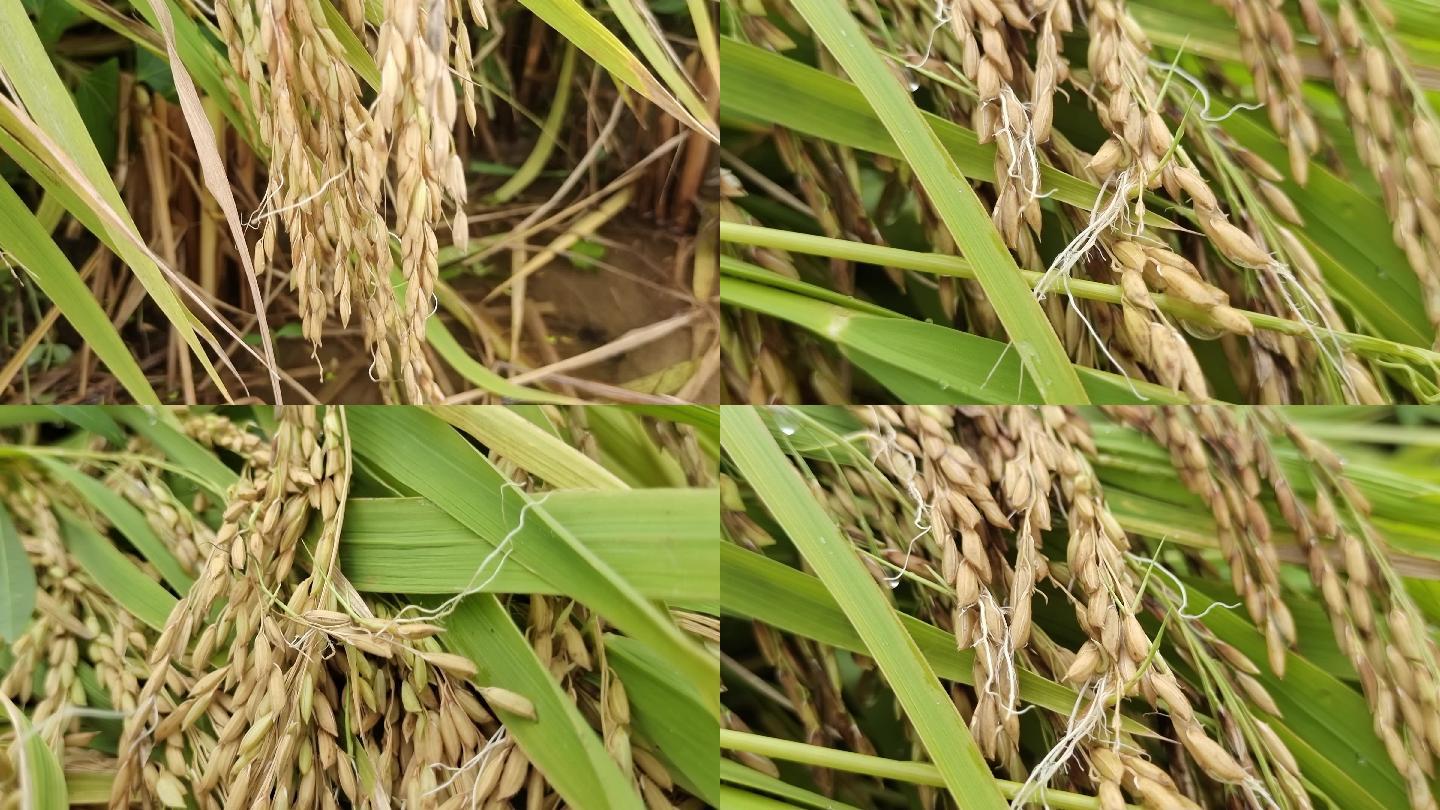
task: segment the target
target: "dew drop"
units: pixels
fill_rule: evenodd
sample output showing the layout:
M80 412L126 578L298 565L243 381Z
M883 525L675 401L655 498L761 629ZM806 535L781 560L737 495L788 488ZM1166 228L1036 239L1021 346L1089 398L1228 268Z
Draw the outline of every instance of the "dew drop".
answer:
M788 409L775 412L775 424L783 435L788 436L792 436L796 434L797 430L797 426L788 410Z

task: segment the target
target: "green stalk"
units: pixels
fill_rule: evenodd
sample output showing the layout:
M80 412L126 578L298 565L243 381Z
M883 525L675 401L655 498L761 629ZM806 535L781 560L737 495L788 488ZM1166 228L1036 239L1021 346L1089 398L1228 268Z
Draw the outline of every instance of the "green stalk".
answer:
M782 250L958 278L976 279L975 269L961 257L926 253L727 221L721 221L720 236L722 242ZM1317 333L1361 354L1400 359L1428 366L1440 366L1440 352L1369 335L1330 329L1264 313L1234 309L1256 328L1308 339ZM1152 299L1161 310L1177 318L1211 328L1221 327L1206 308L1162 293L1152 293ZM1076 298L1120 305L1123 294L1117 286L1101 282L1072 278L1067 282L1066 293ZM1028 286L1035 288L1044 274L1021 269L1021 274Z
M720 748L751 753L771 758L800 763L815 767L866 775L918 785L941 787L945 784L937 768L931 763L894 760L727 729L720 729ZM1036 796L1033 803L1059 810L1097 810L1101 805L1097 797L1044 788ZM1019 782L995 778L1001 793L1007 798L1014 798L1023 786Z

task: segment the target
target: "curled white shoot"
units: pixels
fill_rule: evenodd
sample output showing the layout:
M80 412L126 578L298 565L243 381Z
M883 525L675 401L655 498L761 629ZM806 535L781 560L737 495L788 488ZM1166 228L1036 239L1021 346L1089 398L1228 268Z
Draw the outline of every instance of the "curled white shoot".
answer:
M272 192L268 189L261 202L261 206L250 218L247 222L247 227L254 228L271 218L304 206L322 196L331 185L345 177L348 173L348 169L342 169L333 176L328 179L315 191L307 196L283 206L276 207L265 210L273 200ZM282 182L277 178L274 185L278 186Z
M884 578L891 590L896 588L907 570L915 545L932 527L927 517L932 508L925 500L916 481L918 477L918 465L913 455L899 446L895 429L877 414L878 431L868 434L872 444L872 451L875 461L885 460L894 475L905 488L914 505L913 525L918 531L909 541L904 561L895 574Z
M1137 389L1127 370L1113 354L1076 301L1069 284L1074 267L1099 245L1101 236L1122 221L1126 221L1129 210L1127 203L1129 196L1139 188L1141 180L1133 166L1105 179L1097 193L1089 221L1053 260L1034 288L1035 299L1042 302L1057 283L1065 293L1070 309L1075 313L1104 356L1125 379L1135 397L1143 401L1147 399Z
M1238 103L1232 106L1221 115L1213 116L1209 114L1212 101L1208 88L1196 77L1176 65L1149 58L1148 63L1154 69L1168 72L1181 78L1193 87L1200 94L1203 106L1199 116L1202 120L1213 123L1222 122L1241 110L1252 111L1262 109L1265 105L1261 103Z
M980 691L999 702L1008 716L1019 714L1016 708L1018 701L1018 678L1014 661L1010 625L1006 618L1006 609L997 604L988 589L982 591L977 607L979 612L979 637L974 645L985 658L986 677ZM989 623L986 619L988 609L997 613L1003 630L999 638L991 638L989 631Z
M1136 170L1132 167L1106 178L1097 193L1088 223L1056 256L1035 286L1034 291L1037 300L1043 300L1060 279L1068 277L1075 266L1098 245L1101 236L1124 218L1127 212L1127 199L1141 184Z
M1202 619L1215 609L1220 608L1231 610L1241 607L1241 603L1230 603L1215 601L1199 613L1187 613L1189 592L1183 585L1177 575L1171 571L1156 559L1126 551L1126 556L1135 562L1146 565L1148 571L1162 574L1174 584L1180 603L1176 613L1182 618L1189 620L1197 620Z

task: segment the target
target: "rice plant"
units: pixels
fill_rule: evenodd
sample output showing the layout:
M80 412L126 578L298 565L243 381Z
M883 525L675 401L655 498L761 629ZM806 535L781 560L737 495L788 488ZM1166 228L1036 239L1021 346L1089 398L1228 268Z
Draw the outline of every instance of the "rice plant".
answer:
M697 808L717 803L718 415L712 410L567 409L547 406L156 409L35 407L0 409L0 748L0 806L53 810L71 805L201 808Z
M1204 406L1069 408L909 406L725 408L721 437L723 698L721 779L725 806L740 808L1269 808L1434 808L1440 688L1436 458L1440 429L1433 411L1406 407L1329 409Z
M718 57L710 8L702 2L415 0L222 0L213 4L143 0L3 0L0 17L0 259L0 398L23 403L423 402L715 400L714 144Z
M721 230L727 402L1180 404L1210 400L1265 404L1430 402L1437 398L1437 326L1440 322L1440 120L1436 116L1435 0L1220 0L1202 4L1153 0L777 0L722 5L724 199Z

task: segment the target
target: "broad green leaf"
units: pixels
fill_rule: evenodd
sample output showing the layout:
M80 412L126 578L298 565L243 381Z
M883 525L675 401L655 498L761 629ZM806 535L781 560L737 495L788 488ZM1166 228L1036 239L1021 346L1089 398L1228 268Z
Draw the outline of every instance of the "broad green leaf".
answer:
M672 93L697 120L703 121L713 127L707 106L696 93L688 77L683 74L681 66L676 63L674 53L660 38L663 34L655 23L652 11L638 0L606 0L606 5L615 15L628 35Z
M623 682L630 704L634 726L641 736L654 744L654 754L674 767L687 790L713 804L718 802L719 781L714 740L718 737L719 723L707 712L702 697L685 689L683 685L646 646L631 638L610 634L604 639L609 662Z
M1301 764L1302 772L1340 807L1375 810L1407 806L1404 782L1373 730L1372 714L1362 695L1294 652L1286 655L1285 677L1276 677L1269 668L1263 636L1240 613L1219 609L1207 612L1203 622L1223 640L1235 646L1261 668L1260 681L1283 714L1268 721L1286 738L1304 740L1305 746L1289 746ZM1187 585L1192 611L1205 611L1215 600Z
M953 403L1037 403L1043 401L1043 393L1007 344L942 326L893 315L882 316L863 311L857 311L731 275L728 270L742 263L722 256L727 273L721 280L721 295L723 302L792 322L838 344L848 355L859 355L906 370L910 374L928 379L935 390L936 399L921 400L934 404ZM1143 380L1128 381L1117 374L1072 366L1090 398L1102 404L1146 402L1167 403L1184 402L1184 396Z
M101 408L72 405L51 405L46 407L57 417L81 429L102 436L114 447L122 447L126 440L123 432L111 417Z
M549 112L530 152L524 161L504 183L491 194L490 200L495 203L508 202L531 184L544 168L550 157L562 129L569 106L569 101L575 64L575 48L566 42L556 83L556 88ZM626 6L631 0L615 0L614 4Z
M111 771L72 770L65 773L66 786L70 805L103 805L108 802L113 786L115 774Z
M827 768L897 780L913 784L943 787L945 783L938 769L929 762L901 761L837 749L833 749L726 729L720 732L721 748L746 751L777 759L784 759ZM1057 790L1041 790L1033 801L1053 810L1100 810L1099 798ZM1018 794L1022 784L1010 780L994 779L1004 797L1012 797ZM969 807L962 798L961 807Z
M545 500L545 507L557 522L649 599L698 606L719 601L719 573L716 565L719 528L717 491L659 489L618 492L556 491ZM436 505L422 498L353 498L348 501L340 550L342 570L361 591L425 594L452 594L473 586L477 567L494 546L494 540L478 534ZM565 593L540 572L518 564L501 566L484 590L497 593Z
M116 156L119 106L119 86L120 72L118 59L112 58L87 71L78 81L75 90L77 108L102 159L108 165L112 164ZM49 6L60 6L58 2Z
M632 413L654 419L684 423L696 428L706 435L714 437L718 441L720 426L720 408L716 406L692 405L665 405L661 406L641 405L625 406Z
M629 406L591 406L586 408L585 415L589 430L599 446L604 465L632 486L643 487L683 487L687 485L685 473L677 460L664 452L652 439L644 421L639 415L644 411L638 411Z
M508 539L512 561L543 573L549 581L600 614L625 633L647 643L701 693L714 697L718 675L718 661L674 626L666 614L648 601L628 582L560 525L545 509L542 494L531 498L509 483L484 456L447 424L420 409L355 405L347 410L355 453L399 483L435 503L468 528L497 544Z
M833 596L819 579L729 543L721 546L722 612L757 621L838 649L865 654L864 643ZM900 614L901 623L937 676L946 680L973 685L973 651L958 649L954 635L909 615ZM1019 699L1066 715L1073 710L1078 695L1071 689L1023 669L1018 672ZM1122 722L1130 733L1147 734L1145 727L1127 716Z
M696 116L676 100L666 88L625 45L576 0L521 0L522 4L558 32L574 46L580 48L615 79L635 90L682 123L704 134L715 142L719 139L717 127L708 115Z
M16 141L43 161L47 155L74 185L70 194L61 193L53 182L44 184L89 228L103 239L129 266L221 391L225 389L202 346L192 314L184 307L139 234L75 106L31 26L19 0L0 0L0 30L7 32L0 40L0 65L27 111L51 144L40 144L34 135L9 109L0 108L0 124L13 140L5 145L14 146ZM10 148L11 156L24 165L27 157ZM41 181L45 179L27 165L27 171Z
M721 801L719 806L724 810L790 810L796 806L764 795L734 788L723 784L720 789Z
M1435 333L1426 316L1417 279L1404 254L1389 237L1390 221L1381 205L1319 163L1311 163L1308 182L1304 188L1286 179L1279 184L1304 218L1304 227L1294 229L1315 255L1334 294L1353 306L1367 326L1382 336L1416 346L1430 346ZM1277 165L1286 164L1286 146L1258 122L1246 116L1233 116L1224 123L1225 128L1246 146Z
M744 787L752 791L784 799L795 806L815 808L819 810L861 810L852 805L846 804L825 796L794 786L729 759L720 758L720 778L725 783Z
M232 103L232 96L221 71L229 73L233 70L219 42L208 35L176 0L166 0L175 31L177 51L191 77L207 98L216 105L241 135L251 142L251 147L260 148L253 140L255 123L248 109L237 109ZM137 0L131 4L145 19L150 29L156 32L158 41L159 24L150 0ZM164 60L163 45L152 54ZM232 74L229 79L239 81Z
M31 564L12 518L0 502L0 589L0 640L12 644L28 627L35 607L37 584Z
M19 806L27 810L66 810L69 806L65 776L58 757L38 730L34 729L10 698L0 693L0 704L4 707L18 744L12 754L12 762L16 765L19 785Z
M131 407L110 407L106 410L111 416L154 444L170 459L208 487L214 494L224 495L226 489L237 481L239 476L212 453L180 431L174 412L166 409L146 409Z
M974 273L968 262L957 256L926 253L762 227L737 222L721 221L720 238L729 243L772 248L936 275L972 279ZM1440 354L1424 347L1352 332L1337 330L1258 312L1235 310L1256 328L1304 338L1317 334L1367 356L1402 359L1423 366L1440 363ZM1209 328L1221 328L1207 309L1185 300L1158 293L1151 297L1158 308L1187 322ZM1124 296L1118 286L1084 279L1070 279L1064 293L1080 299L1119 305ZM768 273L772 285L804 292L815 298L853 307L855 299ZM1028 285L1035 288L1045 274L1032 271L1021 271Z
M929 757L933 760L953 798L974 808L1004 810L1007 806L973 738L954 705L939 684L936 675L886 597L855 554L854 549L817 502L799 473L792 466L752 408L731 408L722 415L722 443L732 461L820 579L831 592L894 692Z
M720 49L724 72L721 95L721 112L784 127L795 132L897 159L903 155L896 141L856 85L789 58L727 37L720 37ZM975 132L926 111L920 114L966 178L994 183L995 146L980 143ZM1093 209L1099 189L1092 184L1041 163L1041 181L1047 190L1053 189L1056 200L1087 210ZM1174 227L1169 221L1149 213L1146 221L1157 227Z
M349 64L371 89L378 91L380 87L380 71L372 56L356 35L349 24L340 13L331 0L320 0L321 7L330 30L340 44Z
M426 338L431 347L459 374L473 384L491 393L511 401L569 404L578 402L572 398L514 384L474 359L459 344L440 318L431 317L426 322Z

